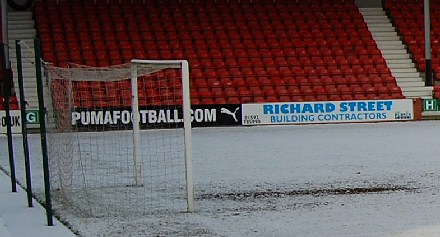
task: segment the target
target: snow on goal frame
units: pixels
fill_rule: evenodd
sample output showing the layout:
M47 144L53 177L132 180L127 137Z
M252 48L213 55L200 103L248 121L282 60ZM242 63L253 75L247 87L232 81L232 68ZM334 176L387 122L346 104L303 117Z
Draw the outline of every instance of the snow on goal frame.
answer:
M158 212L194 212L194 196L192 166L192 151L189 79L189 68L187 60L143 60L133 59L130 63L106 67L95 67L73 64L68 68L60 68L45 64L45 75L47 79L52 107L48 106L47 117L48 128L47 135L51 182L55 208L70 210L74 214L92 216L135 216ZM166 114L168 119L158 119L160 114ZM175 116L173 122L169 122L169 116Z

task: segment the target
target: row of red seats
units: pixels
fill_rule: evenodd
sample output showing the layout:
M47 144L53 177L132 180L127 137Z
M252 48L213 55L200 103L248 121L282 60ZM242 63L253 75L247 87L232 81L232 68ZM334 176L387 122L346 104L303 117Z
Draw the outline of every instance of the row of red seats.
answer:
M133 13L124 14L116 13L112 13L86 12L76 14L70 11L66 13L46 12L35 18L43 22L47 19L54 20L59 19L64 23L87 20L93 22L99 22L103 23L110 22L124 22L128 23L135 22L141 22L146 23L150 22L159 23L183 23L207 21L208 22L244 22L248 19L252 19L256 22L285 22L294 23L309 22L313 24L317 27L321 27L321 25L315 25L315 23L321 23L325 24L328 22L343 23L356 22L363 25L364 23L359 15L332 12L332 14L325 14L325 12L308 13L266 12L230 12L222 10L217 12L208 12L204 11L196 13L191 13L187 11L178 12L174 11L170 13L174 16L164 16L164 9L159 13L161 14L144 12L143 15L133 15ZM119 17L127 17L122 19Z
M122 47L122 50L110 48L110 46L99 46L99 50L95 50L88 49L78 53L71 48L67 48L63 45L56 45L55 48L51 46L42 46L46 51L45 57L67 57L73 59L82 58L86 60L91 59L104 59L116 54L119 58L136 54L148 54L151 58L163 57L186 58L192 60L192 64L200 64L200 62L209 67L214 66L232 67L241 66L245 67L254 66L266 65L270 66L276 63L280 66L284 66L288 65L295 66L305 66L312 65L316 67L321 66L331 66L336 65L340 68L346 65L357 65L361 64L368 65L385 65L384 61L377 49L358 49L357 51L352 49L344 50L336 50L325 49L320 50L311 48L307 50L303 48L295 50L269 49L225 49L216 51L212 51L200 49L197 51L191 49L185 50L140 50L129 47ZM53 51L48 51L53 48Z
M214 104L239 103L262 102L279 102L302 101L328 101L351 100L355 99L360 100L394 99L400 99L404 98L399 90L389 93L383 92L376 92L373 90L365 92L361 90L355 91L347 87L346 90L341 92L317 93L313 91L309 91L288 93L268 93L243 91L240 93L235 93L233 92L227 93L223 96L220 95L192 94L191 99L192 104ZM74 107L85 108L91 107L95 108L106 107L110 107L131 106L131 98L127 97L120 97L110 96L102 97L95 94L80 94L74 98ZM139 106L145 106L174 105L178 105L182 103L182 98L176 98L162 97L139 97Z
M82 22L86 21L93 22L104 23L115 22L129 24L135 23L140 24L155 24L160 23L164 24L173 23L188 24L192 23L209 22L215 24L235 23L240 24L249 20L247 19L252 19L252 22L266 22L270 24L274 24L277 22L290 23L302 28L332 28L328 23L331 22L337 24L335 27L342 23L347 23L349 28L355 28L359 27L355 23L362 25L365 24L360 16L350 15L347 17L343 17L338 15L326 17L327 16L321 16L307 17L307 14L292 14L270 13L247 13L237 16L234 14L229 14L224 12L214 13L203 13L207 15L196 14L197 16L187 14L189 13L181 14L173 12L174 16L170 17L152 14L148 15L134 15L130 17L126 17L126 14L120 15L110 14L101 15L97 14L74 14L70 13L58 15L41 15L35 18L38 22L45 23L47 18L49 23L53 22L53 20L60 20L61 23ZM126 18L119 18L124 15Z
M273 10L288 11L293 10L314 11L317 9L323 9L328 8L328 11L335 11L343 9L355 9L354 0L333 0L329 1L325 0L319 1L307 1L302 0L298 1L293 1L287 0L283 1L279 0L275 1L257 0L213 0L209 1L203 0L199 2L197 0L187 1L174 0L158 1L147 1L139 0L114 2L116 1L96 1L92 4L86 1L58 1L54 2L49 0L50 1L36 1L37 12L44 12L44 9L48 9L54 11L70 11L81 12L81 9L105 9L102 11L117 11L117 9L121 9L127 12L134 7L138 10L151 9L156 9L158 10L170 8L179 9L190 11L219 8L224 9L239 10L243 9L252 10Z
M357 22L348 22L330 21L326 23L298 22L289 22L275 21L271 22L257 21L245 21L241 22L237 21L229 21L209 23L209 27L203 26L205 23L184 22L172 23L132 22L128 23L115 21L103 23L95 22L74 22L62 23L59 18L51 20L58 23L50 23L39 22L39 28L42 33L62 33L68 30L80 32L98 32L120 34L132 32L157 32L156 34L176 35L179 34L206 34L214 38L224 38L225 35L232 34L258 34L258 32L262 32L270 34L278 34L287 38L293 37L300 38L308 38L321 37L327 33L333 34L335 38L340 36L346 34L353 31L358 36L367 36L371 35L365 26Z
M381 54L375 43L370 37L344 36L335 37L331 36L326 37L322 36L317 38L303 38L299 37L285 38L277 37L279 34L273 34L273 38L269 35L265 37L258 37L246 36L246 38L240 38L233 36L236 34L229 34L223 38L202 38L205 34L200 34L190 39L169 39L160 40L169 36L160 34L156 35L146 34L102 34L100 33L67 35L65 36L58 34L50 35L45 33L40 35L42 40L51 40L44 45L55 47L63 47L72 50L78 47L85 47L84 50L118 50L125 47L137 49L145 49L158 51L169 50L177 51L181 50L190 51L231 51L231 49L239 50L243 49L251 51L259 50L264 53L270 50L282 51L286 51L285 55L292 56L291 51L296 51L305 55L310 51L326 55L343 55L349 52L355 52L360 51L359 54ZM171 38L187 37L183 34L174 36ZM129 39L132 35L142 39Z
M336 18L341 17L348 18L354 15L357 9L355 5L346 4L316 5L312 5L300 3L298 4L292 1L285 5L280 4L279 2L265 6L258 6L257 4L247 5L243 4L235 5L231 4L225 5L217 4L201 6L196 6L195 3L187 2L183 2L180 4L167 4L163 6L153 5L146 5L151 2L139 6L129 5L114 5L108 4L102 5L86 3L82 4L76 1L71 5L66 0L57 5L52 3L45 3L40 1L36 1L35 10L38 14L56 15L57 14L70 14L72 13L82 15L92 11L98 14L104 14L108 13L117 14L136 14L143 13L148 15L153 14L167 13L174 12L178 14L197 14L216 13L223 12L237 15L244 14L253 14L257 13L268 14L295 14L298 12L304 12L310 18L321 18L325 17ZM188 7L184 6L187 3L192 5ZM342 12L337 15L336 12Z

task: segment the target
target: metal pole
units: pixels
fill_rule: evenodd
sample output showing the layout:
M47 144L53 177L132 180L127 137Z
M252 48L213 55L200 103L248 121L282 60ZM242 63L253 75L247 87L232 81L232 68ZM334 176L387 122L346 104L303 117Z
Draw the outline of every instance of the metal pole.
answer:
M22 137L24 156L25 165L26 181L26 189L28 205L29 207L33 207L32 191L31 172L29 156L29 151L27 131L26 108L26 104L24 92L23 77L22 67L21 48L20 41L17 39L15 43L16 47L17 69L18 79L20 98L21 120L22 126Z
M430 30L431 26L430 21L430 1L428 0L424 0L424 19L425 39L425 63L426 67L425 71L426 73L425 82L425 86L433 86L432 70L431 53L431 41Z
M39 39L34 39L35 55L36 78L37 82L37 88L39 107L39 111L41 143L43 162L44 183L45 189L45 206L46 210L47 222L49 226L53 226L53 214L50 189L49 169L47 148L46 129L45 120L46 112L44 103L43 90L41 63L41 45Z
M11 187L11 192L17 192L16 183L15 165L13 149L13 144L12 133L10 113L10 92L11 88L10 84L11 76L10 64L9 60L6 60L6 53L4 52L9 49L6 47L2 47L2 51L3 63L2 67L4 79L3 77L3 94L4 98L5 116L6 127L7 131L8 151L10 169ZM5 46L4 44L1 46Z

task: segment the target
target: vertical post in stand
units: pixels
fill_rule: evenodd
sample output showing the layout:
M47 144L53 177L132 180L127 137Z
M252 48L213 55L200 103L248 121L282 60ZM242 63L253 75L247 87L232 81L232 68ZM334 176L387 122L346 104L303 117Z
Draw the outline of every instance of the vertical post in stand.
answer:
M2 33L2 37L4 45L2 46L6 47L9 43L8 26L8 10L7 12L8 7L7 0L0 0L1 10L1 17ZM3 55L5 56L5 62L9 62L9 51L7 50L5 50ZM7 66L8 68L8 64L6 64ZM3 48L6 49L8 48Z
M24 92L23 77L22 67L21 48L20 41L16 40L15 44L16 46L17 68L18 83L19 85L20 101L22 133L22 137L24 156L25 165L26 181L26 189L28 206L33 208L32 192L31 171L30 166L29 153L28 136L27 132L26 109L26 104Z
M431 28L430 17L430 1L428 0L424 0L424 20L425 40L425 63L426 67L425 69L426 73L425 80L425 86L433 86L432 70L431 51L431 39L430 32L431 34L430 26Z
M13 149L13 144L12 133L10 113L10 93L11 87L10 83L11 77L11 69L9 59L6 51L10 50L6 44L2 44L1 53L2 53L1 57L3 58L3 63L2 67L4 79L3 77L3 94L4 98L5 116L6 128L7 132L8 150L10 170L11 186L11 192L17 192L16 176L15 171L15 165Z
M44 184L45 188L45 203L47 222L48 226L53 226L53 214L50 189L49 169L48 158L46 131L45 119L46 113L44 102L43 92L43 88L41 64L41 45L39 39L34 39L35 55L35 64L36 72L37 88L39 107L39 114L41 141L41 145L43 161Z

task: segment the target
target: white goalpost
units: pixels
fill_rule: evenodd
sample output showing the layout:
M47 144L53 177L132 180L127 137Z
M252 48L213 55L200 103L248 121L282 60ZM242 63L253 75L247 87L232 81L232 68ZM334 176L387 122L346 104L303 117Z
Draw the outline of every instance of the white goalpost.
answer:
M189 80L189 66L187 60L143 60L133 59L131 63L107 67L91 67L73 64L68 68L62 68L45 65L45 71L53 108L48 109L48 148L53 197L61 210L70 210L70 214L92 216L136 216L159 212L194 212L194 201L190 99Z
M184 126L184 136L186 175L187 193L187 202L188 206L187 209L190 213L194 211L194 197L193 178L192 155L191 119L190 108L189 71L189 66L187 60L145 60L133 59L131 62L131 81L133 100L132 98L133 128L134 156L135 172L135 185L143 185L142 178L142 153L140 148L141 144L140 129L140 120L138 96L138 65L149 64L180 64L182 72L182 85L183 105L182 103Z

